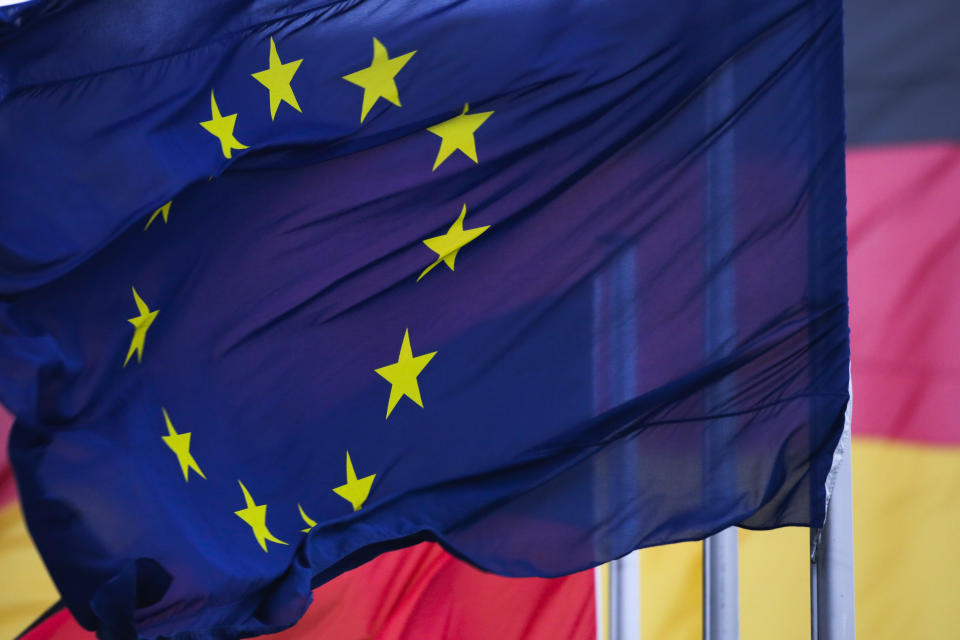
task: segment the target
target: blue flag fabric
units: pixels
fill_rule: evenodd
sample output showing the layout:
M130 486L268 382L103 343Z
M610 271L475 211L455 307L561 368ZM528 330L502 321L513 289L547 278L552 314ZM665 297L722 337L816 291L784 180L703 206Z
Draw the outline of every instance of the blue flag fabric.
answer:
M498 0L168 1L37 2L0 12L0 400L18 416L9 445L28 525L61 593L78 620L108 638L223 638L259 634L292 625L307 607L311 588L386 550L428 539L482 568L507 575L553 576L584 569L645 546L703 537L730 525L758 528L823 523L827 479L848 396L840 0L714 0L682 5L641 0L504 3Z

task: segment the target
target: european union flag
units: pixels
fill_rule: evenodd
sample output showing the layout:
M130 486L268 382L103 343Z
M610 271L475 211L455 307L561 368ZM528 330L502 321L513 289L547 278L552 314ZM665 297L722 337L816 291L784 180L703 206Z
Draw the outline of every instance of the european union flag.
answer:
M830 466L848 398L840 0L717 0L683 4L644 0L360 0L61 1L0 10L0 399L17 417L10 446L30 530L66 603L80 622L107 637L229 638L293 625L308 604L311 588L389 549L431 539L481 568L507 575L553 576L586 568L646 546L703 537L731 525L758 528L823 523Z

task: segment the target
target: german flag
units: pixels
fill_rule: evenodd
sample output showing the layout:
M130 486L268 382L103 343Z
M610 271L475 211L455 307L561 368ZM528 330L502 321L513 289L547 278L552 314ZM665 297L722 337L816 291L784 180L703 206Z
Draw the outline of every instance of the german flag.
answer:
M848 218L854 401L853 427L855 438L853 453L858 635L864 638L960 638L960 617L955 606L960 598L960 548L955 537L960 523L960 343L960 38L957 33L960 5L951 0L851 0L847 2Z

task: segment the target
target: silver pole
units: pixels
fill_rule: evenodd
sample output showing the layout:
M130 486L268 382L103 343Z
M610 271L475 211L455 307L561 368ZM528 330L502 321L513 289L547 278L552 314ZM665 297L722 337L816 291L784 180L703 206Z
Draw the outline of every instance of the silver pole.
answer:
M600 388L594 387L594 399L597 410L605 409L610 402L615 405L632 398L636 392L637 323L636 266L636 253L631 247L622 251L609 266L598 274L594 282L594 320L596 333L607 338L594 344L594 366L597 371L604 365L608 366L609 386L605 395ZM640 640L640 587L639 552L635 551L608 564L605 572L595 570L595 585L597 589L598 640ZM633 475L640 462L636 451L627 449L619 456L609 459L596 470L601 477L610 472L611 466L619 472ZM596 498L602 505L607 500L605 484L600 484ZM599 596L605 590L610 596L605 604ZM605 556L608 550L600 550Z
M610 297L612 309L614 349L611 355L613 387L613 398L615 402L623 402L633 397L637 389L636 370L637 363L636 316L636 252L631 248L624 251L615 261L612 275ZM640 567L639 552L635 551L610 563L609 574L609 589L610 597L609 620L610 640L640 640ZM629 472L639 466L640 462L636 452L627 450L620 461L623 470Z
M822 530L811 530L811 640L853 640L855 636L854 621L855 617L854 594L851 440L850 430L852 409L852 390L846 411L844 427L831 474L835 474L833 491L830 497L826 521Z
M706 292L705 349L707 358L719 358L730 352L736 340L735 296L736 288L735 272L730 258L734 248L736 228L735 219L736 202L735 183L736 150L733 131L721 131L706 152L705 217L705 238L707 282ZM730 527L703 541L703 636L705 640L736 640L739 636L738 543L736 527ZM732 418L716 418L707 425L704 459L704 467L713 471L704 488L707 507L736 485L736 462L730 459L727 445L730 434L736 430L736 420ZM735 110L734 73L731 62L727 64L708 85L705 98L707 126L715 130ZM719 380L708 395L708 411L716 401L723 402L733 391L733 379Z
M703 581L703 612L704 640L734 640L739 637L738 556L737 528L730 527L704 540Z
M640 593L640 551L635 551L630 554L611 563L610 568L610 640L641 640Z

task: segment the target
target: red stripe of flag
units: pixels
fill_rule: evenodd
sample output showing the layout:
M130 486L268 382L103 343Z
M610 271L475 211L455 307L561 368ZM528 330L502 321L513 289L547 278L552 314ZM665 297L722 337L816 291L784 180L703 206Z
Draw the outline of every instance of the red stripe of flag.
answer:
M924 144L854 149L847 152L848 200L855 205L849 209L849 270L851 301L854 396L871 399L855 404L855 433L935 444L960 444L960 287L960 189L960 144Z

